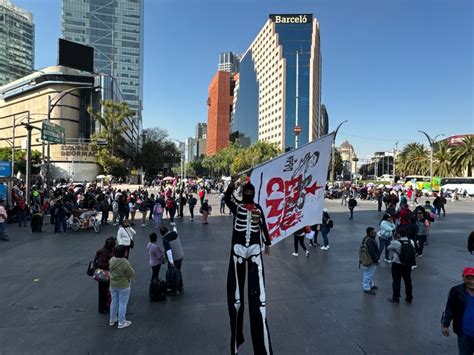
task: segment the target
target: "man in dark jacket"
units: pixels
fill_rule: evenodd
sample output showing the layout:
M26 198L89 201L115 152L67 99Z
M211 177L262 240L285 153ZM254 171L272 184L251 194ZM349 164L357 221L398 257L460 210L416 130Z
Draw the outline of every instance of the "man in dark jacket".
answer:
M458 347L460 355L472 355L474 352L474 268L470 268L465 268L463 272L463 284L452 287L449 293L448 300L441 320L442 334L447 337L450 335L449 326L453 320L453 331L458 337Z
M94 267L100 269L108 271L109 269L109 261L114 255L116 241L114 237L110 237L106 239L104 247L96 252L96 256L94 260ZM99 313L108 313L111 299L110 294L110 281L104 282L98 282L98 309Z
M474 250L474 231L471 231L470 236L469 234L467 246L469 253L470 251L471 255Z
M373 279L376 268L378 264L379 255L379 251L377 243L375 239L376 237L376 230L372 227L368 227L366 230L366 235L361 243L366 245L369 254L371 258L373 263L369 266L365 266L363 277L363 289L364 293L371 295L376 295L375 291L379 288L374 284Z
M190 220L193 220L194 218L194 209L196 205L197 201L195 197L191 194L189 196L188 203L190 215L191 215Z
M353 218L353 213L354 209L357 205L357 201L355 200L354 196L351 196L348 202L348 207L350 211L350 218L348 219L352 220Z
M163 239L163 246L167 257L168 263L168 269L166 275L168 286L169 284L170 293L176 295L184 292L183 281L181 271L182 263L184 256L182 245L175 226L171 232L165 227L160 227L160 233Z

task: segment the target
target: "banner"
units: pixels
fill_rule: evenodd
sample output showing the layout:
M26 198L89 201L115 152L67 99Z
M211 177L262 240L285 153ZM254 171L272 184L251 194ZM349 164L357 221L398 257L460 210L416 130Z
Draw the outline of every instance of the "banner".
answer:
M334 132L323 137L282 155L268 162L256 167L252 171L250 179L256 190L256 200L261 206L264 212L269 233L273 245L288 237L303 226L321 223L325 189L331 152L331 147L334 137Z

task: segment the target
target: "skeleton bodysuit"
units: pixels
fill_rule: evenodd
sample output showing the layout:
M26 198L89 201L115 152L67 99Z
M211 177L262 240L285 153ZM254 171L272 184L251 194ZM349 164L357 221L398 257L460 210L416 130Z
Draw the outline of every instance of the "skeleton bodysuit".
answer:
M263 262L261 253L262 249L262 234L265 245L271 245L264 215L261 207L253 202L255 190L252 184L246 184L243 188L243 202L238 202L233 199L234 184L231 182L225 194L225 202L234 215L232 242L232 247L229 264L227 284L227 295L231 329L231 354L237 354L239 346L244 342L243 331L244 297L245 275L248 264L248 287L249 307L252 341L255 354L272 354L270 338L266 316L266 305Z

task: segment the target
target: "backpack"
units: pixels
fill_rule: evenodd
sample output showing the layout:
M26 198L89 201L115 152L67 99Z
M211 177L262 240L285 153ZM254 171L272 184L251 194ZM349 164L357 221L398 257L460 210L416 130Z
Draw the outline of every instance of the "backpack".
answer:
M411 219L412 219L414 215L412 211L408 209L407 212L406 217L406 221L409 223L411 223Z
M163 208L160 203L156 203L154 208L154 212L155 214L159 214L163 213Z
M402 265L412 266L416 265L416 258L415 249L412 244L410 240L399 240L399 241L401 245L401 250L399 254L397 253L399 257L400 261Z
M328 228L330 229L333 228L334 224L333 220L329 218L326 223Z
M369 266L373 264L373 261L370 255L368 250L367 243L368 238L366 237L365 237L359 249L359 264L363 266Z
M162 301L166 301L167 286L166 282L155 278L151 282L149 288L149 298L151 302Z

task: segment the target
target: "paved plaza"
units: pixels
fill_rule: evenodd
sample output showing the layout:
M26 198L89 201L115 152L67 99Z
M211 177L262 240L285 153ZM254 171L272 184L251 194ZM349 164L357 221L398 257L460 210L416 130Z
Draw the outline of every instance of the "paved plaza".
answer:
M231 216L220 216L215 195L210 197L214 205L209 225L202 225L198 216L193 222L187 217L176 222L184 249L183 273L185 294L167 298L167 302L151 303L147 300L150 275L146 246L152 227L134 226L138 232L130 259L136 271L127 318L133 322L131 327L119 330L108 325L108 316L97 313L97 284L85 274L89 262L108 236L116 235L116 227L108 226L98 235L92 232L70 232L66 235L53 235L51 225L45 225L42 235L32 235L29 228L7 225L7 233L12 241L0 243L0 267L2 271L0 293L0 354L19 354L26 353L59 354L112 353L119 354L228 354L230 337L226 301L226 282L231 232ZM391 296L390 266L384 263L377 269L375 279L379 289L377 296L364 295L361 284L362 270L358 269L358 248L367 226L376 227L381 216L376 210L376 203L360 201L353 220L348 220L348 211L337 201L325 200L335 226L329 235L331 248L328 252L311 247L308 260L301 252L299 257L292 256L293 238L288 238L271 249L271 255L265 258L268 319L274 354L456 354L456 337L443 338L440 331L440 319L449 288L459 283L463 266L474 266L474 258L466 250L467 235L474 227L474 201L448 202L447 216L434 222L428 246L413 275L414 301L412 306L402 302L398 305L389 304L385 299ZM245 341L240 354L252 354L247 307L245 315Z

